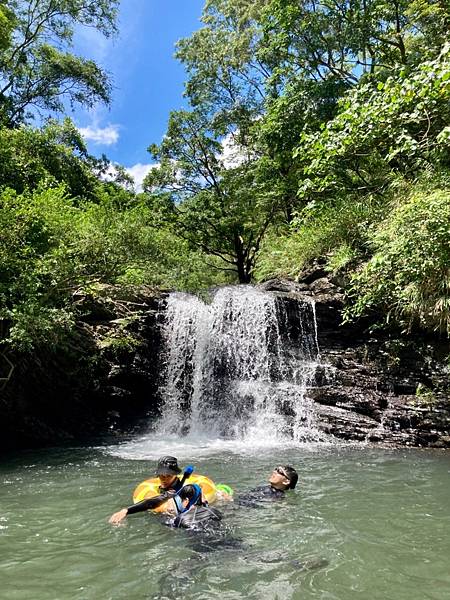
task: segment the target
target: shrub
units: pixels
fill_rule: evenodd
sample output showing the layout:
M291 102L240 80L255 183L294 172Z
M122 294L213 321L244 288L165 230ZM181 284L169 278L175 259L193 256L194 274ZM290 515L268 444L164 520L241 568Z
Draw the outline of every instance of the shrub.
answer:
M280 237L276 231L272 231L264 244L259 260L257 276L260 280L274 275L295 277L308 262L318 257L327 257L329 270L337 270L345 267L366 251L366 245L371 227L381 219L386 202L384 198L369 195L364 197L347 196L336 201L311 203L302 211L290 230L284 231Z
M113 195L100 195L96 203L87 201L75 203L67 194L65 186L47 187L43 181L36 190L19 193L7 188L0 195L0 319L5 319L10 326L8 342L17 348L32 350L33 344L46 341L54 346L69 331L75 322L75 308L72 304L72 294L80 287L86 289L97 283L129 285L143 284L160 287L193 290L224 281L222 273L205 267L203 254L193 251L172 232L156 223L151 208L146 205L145 198L124 210L117 206Z
M394 317L408 330L415 324L450 334L450 191L446 189L436 189L430 192L425 189L419 189L411 194L406 202L399 203L392 213L383 223L373 236L374 256L353 276L350 293L354 303L347 311L347 318L360 316L375 310L384 312L386 321Z

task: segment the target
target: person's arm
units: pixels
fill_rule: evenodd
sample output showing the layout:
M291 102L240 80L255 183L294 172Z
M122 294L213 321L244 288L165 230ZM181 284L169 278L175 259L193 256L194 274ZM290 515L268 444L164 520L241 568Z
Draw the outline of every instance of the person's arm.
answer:
M133 514L156 508L168 500L174 497L177 493L169 493L165 492L158 496L142 500L142 501L135 504L127 508L124 508L117 512L112 515L109 520L109 523L114 524L118 524L130 514Z

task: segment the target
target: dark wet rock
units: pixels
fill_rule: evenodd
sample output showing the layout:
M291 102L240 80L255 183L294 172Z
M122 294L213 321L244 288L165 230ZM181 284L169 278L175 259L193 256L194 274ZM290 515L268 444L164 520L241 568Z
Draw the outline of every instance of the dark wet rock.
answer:
M167 295L141 288L130 292L107 289L100 295L78 293L76 299L80 318L75 332L62 349L43 348L31 355L8 355L8 360L0 361L0 376L5 380L0 391L0 421L2 425L1 447L17 447L56 444L108 432L124 432L147 422L148 415L157 415L157 391L160 384L161 330ZM350 324L343 322L344 295L335 278L331 280L319 262L301 276L298 282L277 279L265 282L259 288L274 294L284 309L281 329L286 328L287 355L297 356L301 335L314 336L314 331L305 331L298 323L298 309L312 310L312 300L318 325L317 338L320 350L320 361L307 395L315 402L318 429L340 439L362 441L377 444L421 446L450 448L449 368L447 362L450 351L448 341L420 336L370 334L368 320Z
M332 294L336 291L336 287L326 276L321 278L317 279L312 282L309 287L311 291L315 294Z
M305 283L296 283L292 281L277 279L271 279L257 286L262 290L266 292L298 293L304 291L309 290L309 286Z
M332 340L332 348L326 346L326 339L322 338L321 361L332 366L325 377L319 370L319 376L309 394L317 404L319 417L319 428L340 438L398 445L413 445L441 447L449 447L448 438L450 427L450 405L448 391L448 381L445 375L445 365L440 365L443 376L430 387L431 373L425 369L423 359L415 365L407 361L390 365L384 360L386 348L391 340L378 340L367 348L370 338L369 333L366 342L359 340L354 343L343 334L341 341L341 350L335 348L336 340ZM430 368L437 368L437 362L431 361Z
M11 377L0 390L0 421L2 425L0 448L18 448L57 444L110 433L131 430L144 415L156 412L156 392L159 382L158 356L160 351L160 307L164 302L164 297L149 290L138 290L135 294L119 295L112 288L104 290L105 297L97 297L79 292L76 298L80 319L72 335L59 348L41 347L31 354L8 353L8 359L14 367Z
M317 280L328 276L325 270L326 261L318 259L314 261L303 269L296 279L298 283L310 284Z
M314 301L320 351L320 361L313 384L306 394L316 403L317 425L320 430L341 439L396 445L450 447L450 373L446 357L450 355L449 341L436 338L424 340L422 335L411 336L370 334L368 320L351 323L343 323L344 294L335 281L331 281L320 265L316 264L299 278L302 288L297 287L299 283L278 281L269 285L281 303L285 303L287 317L294 320L296 315L295 304Z

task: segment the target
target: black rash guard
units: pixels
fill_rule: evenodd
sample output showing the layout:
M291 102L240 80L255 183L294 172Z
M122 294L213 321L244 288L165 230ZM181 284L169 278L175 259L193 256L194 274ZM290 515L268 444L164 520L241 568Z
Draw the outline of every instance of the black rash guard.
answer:
M178 478L172 483L170 488L166 490L160 486L159 491L160 489L161 494L157 496L151 498L145 499L127 508L127 514L133 514L144 511L154 509L158 507L162 504L176 495L183 486L181 482Z
M277 501L285 497L285 491L274 488L271 484L267 484L255 488L237 497L236 501L237 505L255 508L259 508L268 502Z
M222 515L220 511L212 507L199 505L193 505L189 510L178 515L171 524L174 527L189 529L202 529L212 522L218 522L222 520Z

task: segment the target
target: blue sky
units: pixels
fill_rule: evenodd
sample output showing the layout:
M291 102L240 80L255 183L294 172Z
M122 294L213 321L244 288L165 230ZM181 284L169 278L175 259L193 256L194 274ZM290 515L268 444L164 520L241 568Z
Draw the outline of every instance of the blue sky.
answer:
M202 25L199 20L205 0L121 0L119 23L119 36L112 40L106 39L93 29L85 29L77 32L74 51L95 60L112 75L114 86L111 107L98 106L92 111L76 110L72 117L86 138L90 152L95 155L106 154L110 159L127 167L139 184L149 167L150 157L146 150L150 143L160 142L165 131L170 110L187 105L183 95L183 84L186 77L183 66L173 58L175 41L190 34Z

